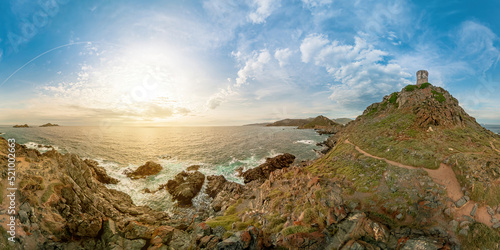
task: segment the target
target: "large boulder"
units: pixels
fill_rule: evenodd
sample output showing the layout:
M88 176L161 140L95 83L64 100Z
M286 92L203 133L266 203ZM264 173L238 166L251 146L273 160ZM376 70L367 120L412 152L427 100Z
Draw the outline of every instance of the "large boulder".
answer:
M147 176L154 175L158 174L162 169L162 167L160 164L150 161L148 161L143 165L138 168L134 171L126 174L129 178L133 179L137 179L146 178Z
M294 162L295 156L288 153L287 153L271 158L266 158L266 162L255 168L249 170L243 173L244 182L245 184L256 180L265 180L269 178L270 173L278 169L286 168L290 166Z
M225 188L224 187L228 181L226 180L224 176L220 175L213 175L211 176L207 176L207 179L208 183L205 191L211 198L215 198L219 192L223 190Z
M192 205L192 200L200 191L203 185L205 178L204 174L198 171L186 172L184 171L176 175L174 179L167 182L166 187L169 193L172 195L172 199L177 201L179 206L184 207L188 207Z
M92 175L93 175L95 179L104 184L116 184L120 181L114 178L109 176L104 168L99 166L97 162L92 160L87 159L83 161L89 166L92 171Z

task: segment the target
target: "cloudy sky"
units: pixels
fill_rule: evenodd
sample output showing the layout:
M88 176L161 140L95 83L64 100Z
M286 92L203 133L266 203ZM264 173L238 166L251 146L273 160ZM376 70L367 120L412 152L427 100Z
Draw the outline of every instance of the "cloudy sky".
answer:
M496 0L474 1L369 1L313 0L291 1L267 0L145 1L7 0L0 2L0 124L57 122L66 125L96 125L104 123L130 125L235 125L289 118L304 118L322 114L333 118L346 117L355 118L371 103L380 101L383 96L415 82L415 72L420 69L429 70L429 81L450 91L467 111L482 123L500 124L500 16L500 2Z

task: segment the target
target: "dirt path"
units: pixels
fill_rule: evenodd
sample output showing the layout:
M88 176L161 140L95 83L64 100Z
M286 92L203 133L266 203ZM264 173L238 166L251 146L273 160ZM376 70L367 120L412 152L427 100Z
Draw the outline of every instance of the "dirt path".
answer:
M499 153L500 153L500 149L499 151L494 145L492 141L490 141L490 146L491 144L492 149Z
M454 201L458 200L464 196L461 187L451 166L441 163L439 169L429 169L416 167L407 165L372 155L359 148L359 147L352 143L346 138L345 142L354 146L356 150L366 156L384 161L391 165L407 169L422 169L426 171L433 180L434 182L444 186L447 191L447 196ZM474 217L475 220L487 225L491 228L493 223L490 220L490 215L488 214L485 206L478 207L478 208ZM454 211L455 218L460 218L464 215L470 216L470 213L476 202L471 200L465 205L460 208L455 208L455 213ZM500 151L494 148L493 144L490 142L493 149L500 153ZM496 218L500 219L498 214Z

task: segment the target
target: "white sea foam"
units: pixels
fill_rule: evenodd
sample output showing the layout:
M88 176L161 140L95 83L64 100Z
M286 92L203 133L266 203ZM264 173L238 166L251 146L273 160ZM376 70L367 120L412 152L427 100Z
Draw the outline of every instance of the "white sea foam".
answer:
M299 140L292 143L300 143L310 145L314 145L316 142L313 140Z
M58 150L60 149L56 146L46 145L33 142L28 142L24 144L27 148L31 149L35 149L42 153L52 150L53 149Z

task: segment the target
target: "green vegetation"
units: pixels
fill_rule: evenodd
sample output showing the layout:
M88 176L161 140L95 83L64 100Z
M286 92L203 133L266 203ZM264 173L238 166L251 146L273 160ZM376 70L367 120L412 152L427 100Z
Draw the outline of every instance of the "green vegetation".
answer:
M396 103L397 99L398 95L397 97L398 93L397 92L393 92L395 93L392 93L389 99L389 102L393 104Z
M54 192L55 191L55 187L59 186L63 186L63 184L61 183L51 183L47 188L43 194L41 198L41 202L43 203L47 202L50 197Z
M284 192L277 188L274 189L266 196L271 199L272 199L276 197L281 196L283 193Z
M424 89L432 85L428 82L425 83L421 84L419 88L420 89Z
M378 111L378 108L376 107L372 108L366 115L366 116L370 116L374 114Z
M306 170L314 174L324 174L328 177L332 178L335 176L343 176L353 183L353 191L368 192L372 191L380 184L380 180L384 171L386 170L387 164L385 161L374 159L363 155L354 149L354 146L344 143L338 145L325 156L318 160L313 164L307 167Z
M241 222L241 218L239 217L242 217L237 214L237 206L241 204L242 203L242 199L238 199L235 203L228 207L224 213L224 216L215 217L215 218L207 220L206 224L213 228L220 226L224 227L226 230L230 230L232 226L233 223L235 223L237 228L238 227L242 227L246 228L249 225L254 223L253 221L247 222Z
M281 231L283 228L284 223L288 220L287 219L286 216L282 216L279 214L272 214L274 215L266 216L266 219L269 221L268 230L273 233L277 233Z
M416 138L418 134L418 131L413 129L409 129L406 131L406 135L410 136L408 137Z
M488 134L474 127L459 127L442 129L438 131L430 132L426 132L421 128L415 127L416 117L415 113L405 110L395 110L381 116L376 116L366 117L362 123L358 123L352 128L352 132L349 136L349 140L360 148L373 155L381 157L408 165L435 169L439 167L440 162L446 158L459 152L481 152L488 148L491 152L491 147L489 143L490 138Z
M22 190L29 191L43 190L45 188L43 184L43 178L39 176L29 175L28 175L23 178L19 185L20 186Z
M316 231L314 228L307 227L298 225L296 226L291 226L286 228L281 231L284 237L285 237L292 234L299 233L310 233Z
M368 213L367 214L368 218L372 219L374 221L387 225L391 228L395 227L396 225L395 221L386 215L376 212L370 212Z
M498 230L491 229L487 226L481 223L475 222L469 226L470 229L467 237L462 237L462 242L464 249L498 249L498 245L500 241L500 236Z
M413 91L418 88L417 87L416 85L408 85L404 88L405 90L411 92L409 91Z
M492 184L489 184L492 186L486 187L484 186L483 182L474 182L474 183L471 194L471 199L480 202L484 202L489 205L493 207L494 207L499 204L500 204L500 186Z
M207 220L206 223L208 225L213 228L220 226L224 227L226 230L230 230L233 223L239 222L241 221L239 217L236 215L226 215L224 216L216 217L212 219Z
M309 224L313 222L316 218L316 214L315 211L311 208L309 208L304 211L303 223Z
M446 99L443 94L443 93L438 92L434 90L430 91L432 92L434 99L435 99L439 102L441 103L445 101Z

